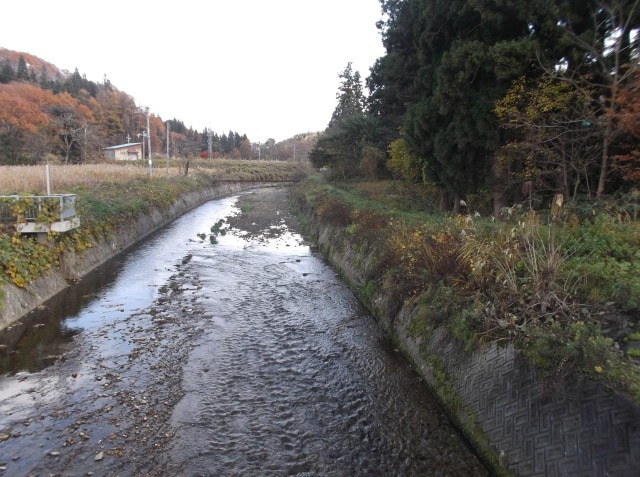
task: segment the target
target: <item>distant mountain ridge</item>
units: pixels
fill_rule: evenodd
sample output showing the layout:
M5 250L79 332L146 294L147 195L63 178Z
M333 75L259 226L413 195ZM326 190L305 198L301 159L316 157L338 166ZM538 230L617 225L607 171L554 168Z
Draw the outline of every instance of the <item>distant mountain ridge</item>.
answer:
M318 133L302 133L277 144L273 138L263 143L252 143L248 137L230 129L228 133L219 134L206 129L202 131L185 126L184 122L175 118L166 120L150 111L140 107L132 96L120 90L105 77L100 83L89 80L76 69L72 72L66 71L32 54L0 47L0 164L37 164L45 160L79 163L102 160L104 148L127 143L147 135L150 139L145 146L147 154L168 154L174 157L219 157L269 159L298 159L306 157L315 143Z
M13 69L16 70L18 66L20 55L24 58L27 67L30 73L33 71L36 75L41 75L44 68L44 70L49 78L58 78L63 81L70 75L70 72L66 70L62 70L55 65L32 54L24 52L20 52L2 47L0 47L0 65L4 64L8 62Z

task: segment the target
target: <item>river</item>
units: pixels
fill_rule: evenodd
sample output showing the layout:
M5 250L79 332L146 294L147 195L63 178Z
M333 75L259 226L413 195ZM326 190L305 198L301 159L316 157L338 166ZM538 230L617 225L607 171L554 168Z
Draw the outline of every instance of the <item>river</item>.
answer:
M286 208L286 188L265 188L209 202L180 218L76 285L25 320L21 341L9 344L2 358L3 374L0 378L0 467L8 475L332 476L472 476L489 474L414 372L334 271L299 233L299 224ZM269 219L269 226L245 220L252 212Z

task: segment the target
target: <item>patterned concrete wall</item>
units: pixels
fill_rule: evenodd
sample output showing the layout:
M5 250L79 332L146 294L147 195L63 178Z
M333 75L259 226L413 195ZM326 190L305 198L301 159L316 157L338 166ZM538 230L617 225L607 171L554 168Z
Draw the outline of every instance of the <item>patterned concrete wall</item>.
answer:
M640 408L618 393L611 392L598 383L577 377L552 387L544 387L532 368L526 365L513 346L500 346L494 343L486 345L481 351L470 354L441 331L434 333L429 343L421 344L422 354L439 356L451 384L466 407L473 412L495 451L516 475L545 477L562 476L640 476Z
M554 477L559 476L582 477L640 477L640 408L620 394L611 392L600 384L576 376L564 383L545 387L532 369L512 346L500 346L494 343L488 344L478 351L470 352L440 329L434 331L426 343L408 333L412 310L406 306L396 317L385 304L390 298L382 294L373 297L369 306L388 333L392 335L405 354L438 395L446 408L456 414L462 424L474 423L481 429L486 440L477 447L488 444L496 460L510 471L521 477ZM366 282L366 260L350 247L349 239L337 228L319 222L311 213L309 217L317 241L328 253L328 258L350 284L356 288ZM442 364L446 386L439 385L434 367L427 363L433 356ZM462 405L464 412L454 410Z

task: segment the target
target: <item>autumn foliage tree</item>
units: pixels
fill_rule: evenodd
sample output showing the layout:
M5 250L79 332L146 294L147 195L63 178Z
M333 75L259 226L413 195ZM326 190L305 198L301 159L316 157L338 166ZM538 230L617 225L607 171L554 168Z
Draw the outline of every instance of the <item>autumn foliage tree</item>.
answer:
M611 106L608 112L609 117L617 129L624 134L626 138L619 147L624 151L615 156L614 170L620 174L624 180L632 182L640 182L640 72L636 69L633 73L631 80L625 86L618 89L616 104Z
M593 91L594 97L609 107L615 108L620 102L617 96L628 84L636 65L639 44L638 31L640 27L640 2L636 0L584 0L573 6L572 14L559 19L558 25L564 30L563 42L567 47L567 53L563 58L563 76L577 87ZM613 121L613 116L604 114L601 123L600 165L596 193L599 199L605 193L610 167L610 157L614 154L619 136L619 131Z
M574 197L580 192L592 197L595 193L597 185L594 180L597 175L600 157L599 146L602 136L598 115L602 113L602 105L593 102L589 93L578 89L570 82L545 74L535 82L522 77L515 81L502 99L496 102L495 112L510 134L498 154L495 167L502 169L506 187L518 189L524 188L529 192L541 192L550 195L561 193L566 197Z
M49 125L49 129L54 137L59 137L59 148L63 154L65 164L69 163L72 150L77 149L81 158L85 156L86 152L86 140L89 132L92 128L93 116L90 110L84 105L67 93L61 93L53 96L53 102L47 109L50 118Z
M42 106L51 103L51 93L26 83L13 82L8 84L0 84L0 154L6 157L8 163L17 164L24 161L26 153L24 145L28 139L36 135L49 121L48 115L42 111Z
M146 128L146 114L131 96L119 90L106 78L100 83L90 81L76 69L73 73L62 72L53 65L34 56L0 48L0 164L34 164L42 161L48 155L55 155L66 163L103 159L103 148L123 143L139 141ZM159 116L151 114L150 119L152 153L169 153L173 156L198 157L200 151L207 150L207 142L197 130L185 127L183 123L176 119L164 121ZM216 154L241 157L250 153L250 148L243 144L249 140L246 136L230 131L228 135L216 136Z

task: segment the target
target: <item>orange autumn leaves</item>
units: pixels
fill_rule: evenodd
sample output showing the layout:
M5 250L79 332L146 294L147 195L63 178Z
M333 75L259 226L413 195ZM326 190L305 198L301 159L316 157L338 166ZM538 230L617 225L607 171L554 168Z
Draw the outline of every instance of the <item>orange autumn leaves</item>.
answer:
M638 144L638 139L640 139L640 73L635 72L630 82L619 89L616 103L611 105L608 112L617 128L624 136L622 141L624 152L615 156L616 162L614 166L626 181L640 181L640 148Z
M83 121L92 122L94 118L92 112L77 100L67 93L55 93L27 83L13 82L7 84L0 84L0 133L8 134L27 133L36 133L50 125L50 117L48 112L54 108L63 108L74 111Z

